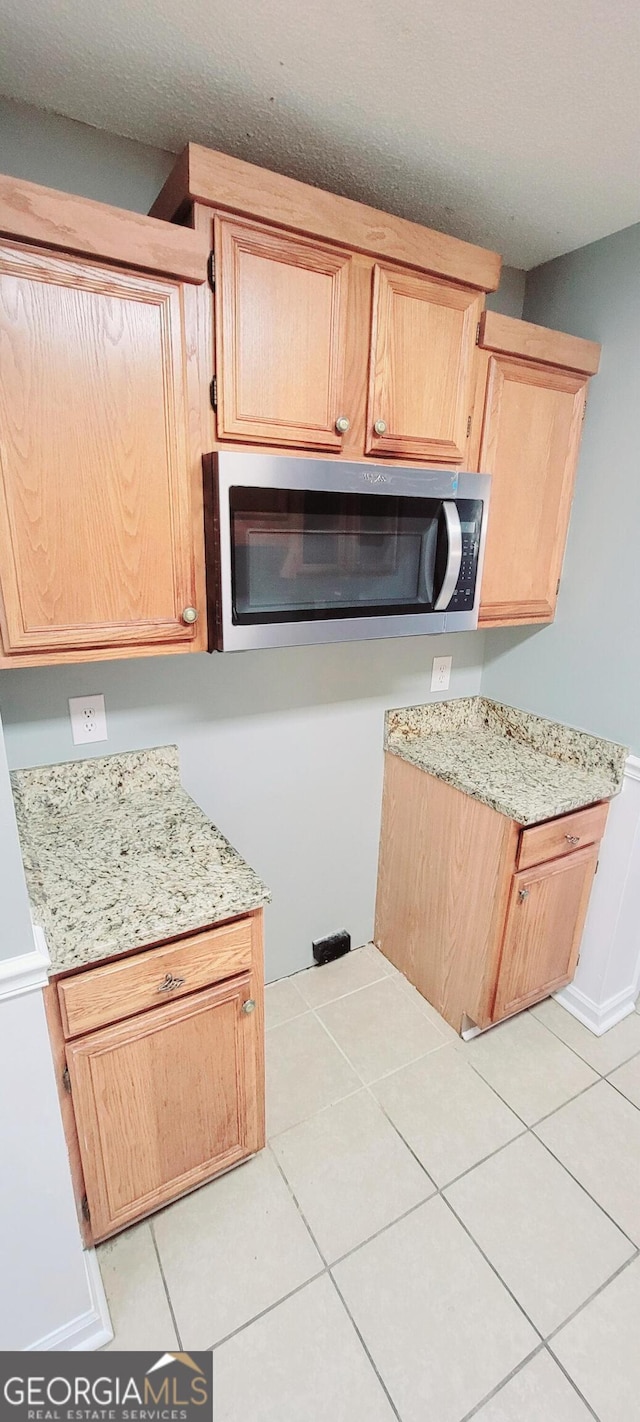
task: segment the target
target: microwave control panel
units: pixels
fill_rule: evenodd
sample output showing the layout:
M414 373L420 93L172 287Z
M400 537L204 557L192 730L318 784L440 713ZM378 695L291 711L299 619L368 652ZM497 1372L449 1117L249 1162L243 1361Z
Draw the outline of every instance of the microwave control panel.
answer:
M459 499L457 505L461 523L462 559L456 588L446 611L471 611L474 605L483 511L482 501Z

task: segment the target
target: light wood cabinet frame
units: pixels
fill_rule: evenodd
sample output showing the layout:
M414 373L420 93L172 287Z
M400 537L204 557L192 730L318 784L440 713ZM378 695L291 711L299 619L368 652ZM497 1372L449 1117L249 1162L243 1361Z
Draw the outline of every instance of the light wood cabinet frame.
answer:
M385 765L374 938L378 947L459 1033L467 1020L482 1028L550 994L572 979L608 807L606 802L523 831L517 823L456 788L387 751ZM589 844L576 848L564 840L564 820L571 835L582 829ZM523 844L525 861L537 845L539 861L518 872L517 867Z
M343 440L335 421L345 410L344 378L351 255L269 229L216 217L214 224L217 278L215 308L217 363L217 428L219 437L339 451Z
M207 646L198 349L193 332L198 286L74 258L12 243L0 244L0 325L4 346L0 455L0 665L24 665L203 649ZM181 613L192 605L201 613L197 623L186 624ZM65 337L56 359L56 343Z
M464 464L470 430L477 328L484 300L476 291L375 264L373 271L373 296L367 429L365 453L399 455L414 461ZM378 434L375 427L381 420L387 431Z
M499 255L443 233L202 146L190 143L178 158L151 210L153 216L169 220L180 219L194 202L251 219L255 219L393 263L398 263L486 291L498 289L502 261Z
M223 970L229 975L215 985L184 993L178 984L175 996L159 1005L142 992L143 980L155 988L168 960L161 949L147 950L51 981L44 996L80 1228L86 1244L102 1240L263 1148L265 1141L263 912L259 910L182 942L196 984L207 974L203 954L209 938L212 980ZM124 1016L122 998L112 991L111 969L132 974L131 983L138 995L135 1014ZM73 1026L90 1027L69 1041L67 1011L75 983L82 989ZM166 946L176 967L182 966L180 939ZM92 977L97 986L95 1005L90 992ZM155 951L159 954L155 974L150 961ZM118 1020L106 1023L110 1010Z

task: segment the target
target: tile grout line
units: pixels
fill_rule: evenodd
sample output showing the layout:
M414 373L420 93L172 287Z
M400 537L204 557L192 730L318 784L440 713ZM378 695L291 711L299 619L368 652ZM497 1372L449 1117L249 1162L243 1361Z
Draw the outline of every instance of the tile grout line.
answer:
M349 1057L346 1052L323 1021L319 1015L319 1010L311 1009L314 1016L333 1044L341 1054L353 1072L355 1072L365 1089L374 1084L419 1061L425 1057L429 1056L445 1047L455 1045L448 1041L443 1037L442 1042L437 1045L426 1052L418 1054L418 1056L402 1064L401 1066L392 1068L389 1072L384 1073L379 1077L375 1077L373 1082L366 1081L359 1069ZM430 1023L434 1031L439 1033L439 1029ZM425 1013L425 1021L429 1021ZM353 994L345 994L344 997L348 996ZM384 981L388 979L382 979L379 981ZM371 984L367 986L372 986L375 984Z
M345 1052L341 1046L335 1039L330 1031L322 1020L319 1015L319 1011L330 1004L330 1002L342 1000L356 992L363 991L364 988L373 986L380 982L390 979L392 980L395 975L389 974L383 974L380 978L376 979L371 983L363 985L363 987L354 989L342 994L326 1003L318 1004L317 1008L313 1007L306 1003L301 1012L296 1014L294 1018L286 1019L289 1021L297 1020L303 1015L309 1012L315 1017L321 1027L340 1053L346 1062L359 1078L361 1085L352 1092L348 1093L347 1097L340 1098L339 1100L345 1100L358 1094L360 1090L365 1090L371 1099L375 1101L385 1118L396 1132L396 1133L410 1153L412 1157L420 1167L424 1174L426 1179L434 1188L434 1194L419 1202L400 1216L381 1227L381 1229L364 1240L360 1241L353 1249L341 1256L330 1265L328 1264L315 1236L296 1197L294 1192L287 1179L273 1150L269 1147L271 1155L300 1216L324 1266L322 1269L308 1279L304 1281L294 1290L278 1299L266 1309L240 1325L238 1329L234 1330L223 1338L217 1341L211 1348L216 1349L231 1338L242 1332L253 1323L270 1312L288 1299L305 1288L317 1279L322 1277L327 1273L343 1304L353 1326L370 1361L371 1365L385 1392L396 1416L399 1417L399 1415L382 1379L379 1374L373 1359L370 1354L345 1302L333 1276L332 1271L335 1267L367 1244L371 1242L385 1232L395 1224L420 1208L436 1195L440 1195L444 1200L450 1210L471 1241L485 1260L489 1267L498 1279L520 1311L529 1323L541 1340L540 1345L530 1354L522 1362L515 1371L506 1378L502 1380L498 1386L498 1390L507 1383L510 1377L515 1375L533 1357L537 1355L542 1349L547 1347L547 1342L540 1333L540 1331L525 1312L518 1300L484 1253L480 1246L466 1226L459 1218L450 1203L445 1197L443 1192L465 1175L469 1173L494 1155L498 1154L509 1145L512 1141L507 1142L485 1157L480 1161L476 1162L460 1175L455 1177L444 1186L437 1186L428 1173L425 1167L415 1154L410 1146L403 1136L402 1133L390 1119L381 1104L377 1099L373 1091L373 1086L380 1081L384 1080L418 1061L422 1060L428 1056L441 1049L441 1046L454 1045L443 1038L441 1045L432 1049L409 1062L405 1063L371 1082L365 1081L361 1073ZM572 1100L583 1094L597 1083L593 1082L583 1089L573 1097L556 1108L545 1117L541 1118L532 1125L528 1125L499 1094L495 1089L491 1083L486 1081L480 1072L476 1070L472 1063L468 1063L476 1073L503 1104L511 1111L515 1118L521 1122L523 1129L517 1136L512 1138L512 1140L519 1139L522 1134L528 1133L535 1134L535 1126L541 1124L559 1111ZM638 1257L639 1250L634 1245L634 1253L623 1264L619 1269L600 1285L598 1289L586 1300L566 1319L549 1336L550 1340L570 1322L601 1292L626 1268ZM164 1288L173 1323L180 1346L182 1346L182 1340L175 1315L171 1298L164 1272L155 1234L152 1221L150 1221L150 1230ZM536 1136L536 1138L549 1152L554 1160L564 1169L566 1168L561 1161L557 1161L557 1159L541 1139ZM584 1188L579 1181L575 1181L581 1187L585 1193L599 1209L603 1209ZM313 1116L331 1108L331 1106L339 1104L339 1102L333 1102L322 1108L320 1112L316 1113L312 1113ZM600 1080L606 1080L605 1076L595 1068L591 1068ZM558 1040L563 1041L543 1023L539 1023ZM577 1052L573 1052L573 1048L569 1047L568 1049L581 1060L584 1061ZM475 1407L468 1416L471 1417L478 1410ZM616 1228L620 1228L615 1220L611 1220ZM431 1024L436 1032L438 1029L435 1024ZM567 1375L569 1381L573 1387L573 1381ZM616 1066L610 1069L614 1071L618 1069ZM573 1180L575 1177L571 1176L571 1171L567 1171ZM282 1026L287 1025L286 1022L278 1025ZM557 1363L558 1361L553 1353L552 1355ZM592 1066L587 1061L586 1066ZM576 1392L581 1396L577 1387ZM284 1134L286 1132L281 1132L277 1135ZM291 1130L295 1127L286 1128ZM426 1020L429 1020L425 1013ZM563 1045L568 1046L564 1041ZM606 1215L606 1210L602 1212ZM629 1239L629 1243L634 1243ZM302 1001L305 1001L301 995ZM639 1053L632 1055L640 1055ZM312 1119L308 1117L304 1119ZM489 1399L485 1398L485 1402Z
M540 1329L533 1321L527 1313L523 1305L518 1299L510 1287L502 1277L494 1265L446 1196L441 1193L441 1198L448 1208L453 1216L487 1264L523 1316L536 1333L538 1339L541 1344L545 1342L545 1336Z
M183 1347L182 1337L178 1325L167 1281L165 1275L158 1244L156 1238L153 1219L149 1219L149 1224L152 1241L170 1313L174 1326L180 1349Z
M636 1103L629 1098L626 1094L616 1083L612 1081L610 1077L604 1077L600 1079L613 1088L629 1105L633 1106L636 1110L640 1110ZM614 1072L620 1069L615 1067ZM622 1066L628 1065L627 1063L623 1063Z
M565 1320L549 1333L545 1339L545 1343L550 1346L559 1333L566 1327L613 1282L628 1268L637 1261L640 1254L640 1250L636 1249L634 1253L626 1260L605 1280L594 1290L592 1294L571 1313Z
M536 1015L535 1004L533 1008L527 1009L539 1024L572 1052L576 1056L594 1071L603 1079L607 1079L608 1075L635 1058L640 1055L640 1048L632 1052L629 1057L625 1058L615 1066L609 1068L608 1072L603 1072L587 1058L582 1056L580 1052L549 1025ZM589 1029L571 1014L567 1012L568 1016L588 1033ZM596 1042L601 1041L608 1033L604 1033L599 1037L594 1033L589 1034L594 1037ZM622 1021L628 1020L624 1018L620 1023L615 1023L611 1031L615 1031L616 1027L622 1025ZM555 1000L552 998L548 998L541 1001ZM632 1013L627 1015L631 1017Z
M545 1345L545 1350L559 1369L596 1422L601 1422L601 1420L588 1400L562 1363L550 1349L547 1342Z
M390 1392L381 1375L361 1332L352 1315L341 1291L333 1274L329 1270L329 1277L334 1288L358 1338L364 1352L368 1358L373 1371L379 1382L381 1387L398 1422L403 1421L396 1407Z
M528 1355L515 1367L490 1391L461 1418L459 1422L469 1422L491 1401L500 1393L502 1389L530 1363L545 1350L546 1344L542 1340L532 1352Z
M475 1071L477 1075L511 1113L521 1122L524 1129L509 1141L498 1147L482 1160L476 1162L466 1170L442 1186L438 1186L432 1179L422 1161L420 1161L410 1145L394 1122L389 1118L381 1103L377 1101L372 1089L380 1081L384 1080L409 1066L414 1065L416 1061L420 1061L431 1055L436 1051L440 1051L442 1047L437 1047L410 1062L406 1063L401 1067L395 1068L390 1072L370 1083L365 1082L357 1068L340 1045L335 1039L330 1031L321 1020L318 1016L315 1009L310 1009L330 1039L347 1063L360 1079L362 1083L361 1089L365 1089L379 1107L413 1158L423 1171L426 1177L434 1186L434 1193L404 1213L404 1214L389 1222L373 1235L362 1241L351 1250L327 1267L331 1270L337 1264L377 1237L391 1227L401 1219L420 1207L420 1205L427 1203L429 1199L433 1199L436 1195L440 1195L448 1206L453 1212L457 1220L458 1217L455 1211L444 1195L444 1191L452 1186L465 1176L477 1168L487 1160L498 1154L505 1149L516 1140L521 1138L525 1134L532 1134L539 1144L545 1147L554 1160L581 1189L597 1210L601 1211L610 1221L623 1237L625 1237L635 1250L637 1248L634 1243L621 1228L616 1221L609 1216L607 1212L582 1184L582 1183L575 1178L563 1163L557 1158L536 1133L535 1127L547 1120L561 1110L572 1101L584 1094L598 1084L597 1080L589 1083L586 1087L582 1088L575 1096L568 1098L568 1100L562 1103L546 1116L542 1117L531 1125L527 1124L513 1109L495 1089L470 1062L466 1063ZM514 1301L542 1339L544 1336L532 1321L528 1316L499 1273L497 1269L493 1266L477 1241L461 1220L459 1222L465 1230L472 1242L482 1255L493 1271L514 1300ZM605 1287L610 1280L616 1276L614 1272L600 1287ZM456 1044L450 1043L444 1039L442 1045L445 1046L455 1046ZM584 1307L590 1300L592 1295L579 1306ZM596 1071L596 1076L600 1081L605 1079ZM633 1261L634 1255L632 1255L628 1261L625 1261L625 1265ZM358 1095L358 1090L349 1094L351 1096ZM318 1247L311 1230L309 1232L314 1240L314 1244ZM463 1061L465 1058L463 1051L461 1054ZM350 995L352 994L344 994L343 998ZM335 1102L330 1105L336 1105L340 1102ZM321 1113L313 1113L314 1116ZM579 1054L573 1053L574 1057ZM304 1219L305 1225L309 1227ZM349 1098L340 1098L343 1100ZM561 1328L564 1324L558 1326ZM552 1032L551 1035L556 1036ZM303 1218L302 1211L300 1211Z
M277 1168L279 1174L308 1232L326 1271L329 1267L329 1263L308 1221L294 1190L287 1177L275 1153L271 1148L270 1144L267 1142L266 1147Z
M315 1119L328 1111L359 1094L365 1089L361 1082L344 1096L340 1096L301 1119L294 1122L282 1129L274 1132L268 1135L268 1142L279 1140L283 1136L303 1125Z
M587 1188L557 1156L551 1148L536 1132L532 1132L535 1138L545 1149L554 1161L561 1166L587 1197L627 1241L635 1252L638 1252L638 1246L623 1227L591 1193Z
M405 1220L437 1197L438 1191L434 1191L433 1194L418 1201L399 1215L382 1226L372 1234L340 1255L328 1265L329 1273L355 1254L362 1248L378 1239L395 1225Z
M325 1267L282 1296L215 1342L203 1351L214 1352L226 1343L246 1330L262 1318L271 1313L282 1304L298 1294L309 1285L328 1274L329 1270Z

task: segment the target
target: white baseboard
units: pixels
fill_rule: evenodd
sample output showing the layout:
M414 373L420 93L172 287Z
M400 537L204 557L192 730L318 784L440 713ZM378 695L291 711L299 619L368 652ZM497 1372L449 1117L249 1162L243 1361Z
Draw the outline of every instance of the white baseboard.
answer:
M628 989L600 1004L585 995L572 982L553 996L560 1004L597 1036L602 1035L634 1011L636 994L634 989Z
M17 996L47 986L50 966L50 958L43 930L39 925L33 925L34 948L31 952L0 961L0 1000Z
M557 1001L596 1035L601 1036L633 1011L640 986L640 758L627 756L622 791L612 802L600 853L598 875L594 883L582 940L579 961L574 981L555 995Z
M96 1253L94 1249L84 1250L84 1259L91 1305L88 1310L29 1346L25 1351L94 1351L113 1340L114 1335Z

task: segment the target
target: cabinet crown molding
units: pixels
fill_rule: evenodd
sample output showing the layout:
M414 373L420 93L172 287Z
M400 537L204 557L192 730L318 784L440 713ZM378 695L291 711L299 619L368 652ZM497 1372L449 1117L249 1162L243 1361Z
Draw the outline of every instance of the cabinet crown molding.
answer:
M294 232L320 237L330 242L405 265L485 291L498 289L502 258L495 253L405 219L196 144L188 144L178 159L150 212L153 216L171 220L190 203L197 202L225 211L273 223Z
M206 279L209 245L204 234L136 213L4 175L0 175L0 235L5 238L30 242L69 254L104 260L201 285Z
M557 366L587 375L595 375L599 367L601 348L599 343L486 310L481 317L479 343L482 348L524 359Z

